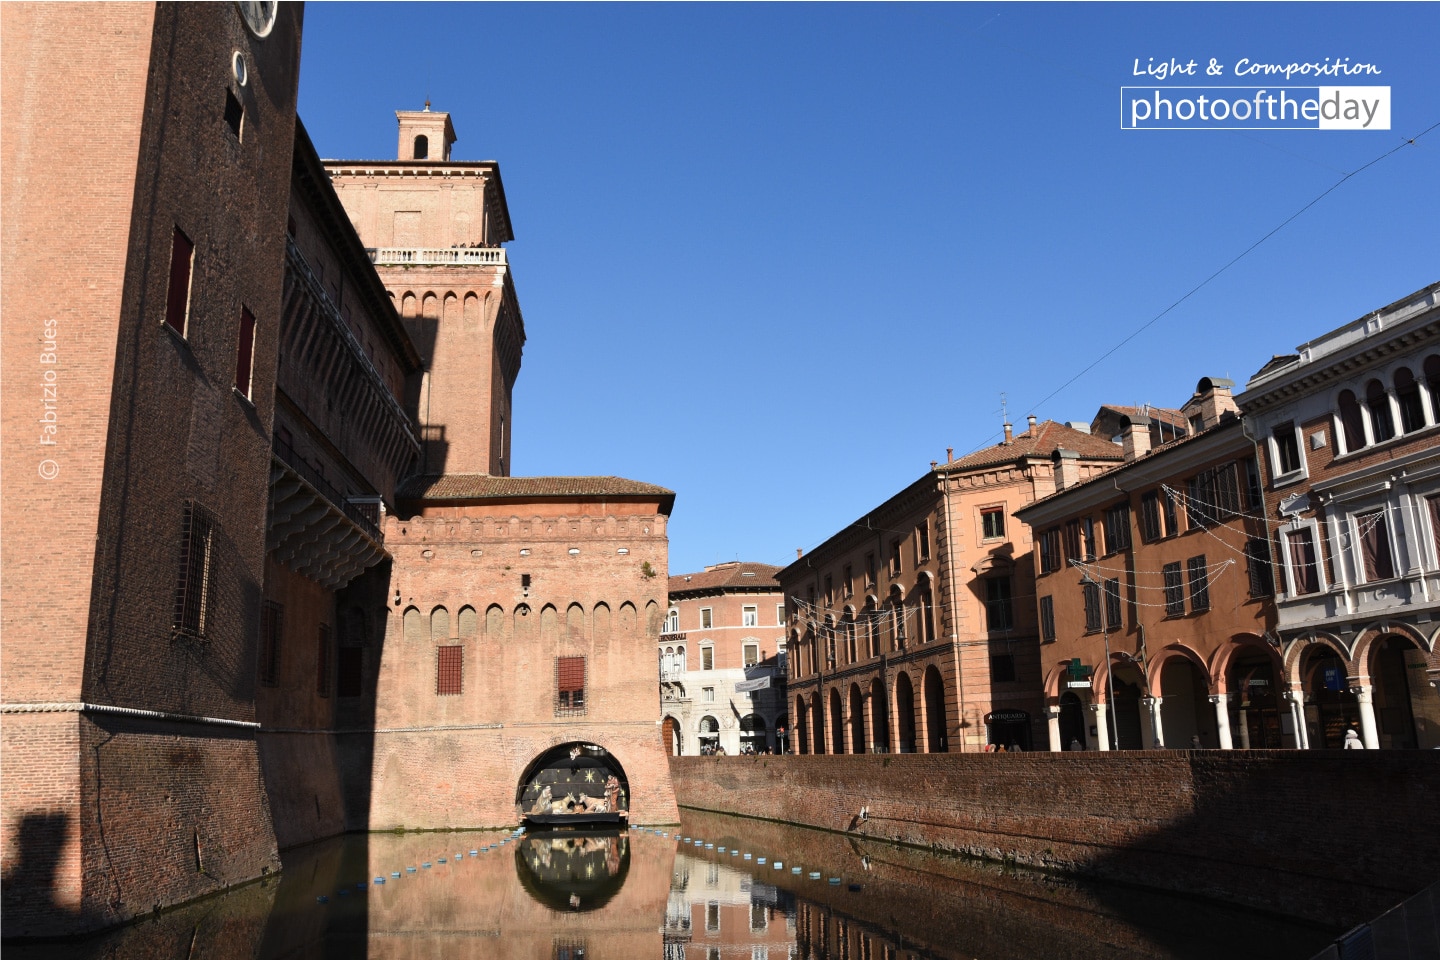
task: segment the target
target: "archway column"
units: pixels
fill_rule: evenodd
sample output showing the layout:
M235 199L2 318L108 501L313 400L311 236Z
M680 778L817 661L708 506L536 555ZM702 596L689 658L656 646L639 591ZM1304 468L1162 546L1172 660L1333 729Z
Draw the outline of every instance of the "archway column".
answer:
M1378 732L1373 702L1373 686L1369 684L1356 684L1351 688L1358 704L1361 730L1361 737L1366 749L1374 750L1379 749Z
M1047 720L1049 747L1051 752L1060 752L1064 750L1064 745L1061 741L1060 724L1060 708L1056 706L1048 706L1045 711Z
M1230 750L1234 749L1231 732L1228 705L1230 694L1216 694L1209 697L1210 702L1214 705L1215 709L1217 735L1220 749Z
M1142 714L1142 727L1145 740L1143 749L1163 749L1165 744L1163 729L1163 720L1161 711L1162 697L1142 697L1140 701L1145 710Z
M1088 705L1095 720L1095 728L1097 732L1097 750L1102 751L1108 751L1112 749L1110 741L1107 719L1107 706L1104 702Z
M1295 749L1310 749L1308 737L1308 728L1305 720L1303 690L1287 689L1283 695L1290 707L1291 717L1294 728Z

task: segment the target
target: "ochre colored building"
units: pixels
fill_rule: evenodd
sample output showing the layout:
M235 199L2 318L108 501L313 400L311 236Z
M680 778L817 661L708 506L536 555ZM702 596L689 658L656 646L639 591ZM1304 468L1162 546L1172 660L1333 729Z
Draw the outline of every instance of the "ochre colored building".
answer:
M422 232L385 236L386 254L355 226L335 186L294 114L302 9L292 4L4 5L3 412L3 750L4 936L43 936L104 927L278 870L278 849L349 830L496 826L517 823L523 793L576 751L617 781L592 788L637 821L674 821L677 815L660 738L655 647L664 613L670 490L614 477L510 477L508 422L525 332L501 243L512 236L496 163L447 163L452 124L429 110L400 114L404 161L378 162L346 200L359 212L371 178L397 221ZM435 257L431 224L460 225ZM414 162L417 137L435 136L437 155Z
M808 753L916 752L971 752L1002 745L1026 749L1043 742L1039 632L1032 603L1034 576L1028 530L1014 519L1016 511L1056 489L1100 473L1121 462L1119 447L1061 423L1031 420L1027 432L1014 436L1008 423L1004 442L933 467L925 475L779 572L791 618L787 653L793 749Z

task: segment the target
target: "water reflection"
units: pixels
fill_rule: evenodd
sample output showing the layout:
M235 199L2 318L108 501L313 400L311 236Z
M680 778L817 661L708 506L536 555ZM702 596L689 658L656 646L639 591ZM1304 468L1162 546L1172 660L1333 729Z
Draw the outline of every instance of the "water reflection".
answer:
M502 957L522 960L605 960L609 958L663 958L670 960L855 960L1094 958L1310 957L1324 945L1330 932L1136 889L1069 881L826 833L713 815L691 814L679 829L517 834L506 832L383 834L342 838L287 853L281 882L251 886L94 940L67 945L6 946L6 960L193 957L318 958Z

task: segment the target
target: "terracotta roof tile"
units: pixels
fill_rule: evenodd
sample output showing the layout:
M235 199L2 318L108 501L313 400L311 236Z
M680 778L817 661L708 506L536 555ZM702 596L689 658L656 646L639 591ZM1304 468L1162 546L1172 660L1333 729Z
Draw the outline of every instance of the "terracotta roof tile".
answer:
M998 444L972 453L953 462L938 465L935 471L942 473L1002 464L1033 456L1050 457L1056 449L1072 450L1084 458L1123 461L1123 453L1119 446L1101 438L1074 429L1054 421L1046 420L1022 434L1016 435L1009 444Z
M635 496L662 498L674 498L674 492L659 486L612 476L579 476L497 477L484 474L443 474L411 477L402 484L398 492L399 498L410 500L442 500L556 498Z
M776 574L783 568L767 564L747 562L722 564L698 573L674 575L669 578L668 591L672 597L686 592L722 589L759 588L769 588L780 589Z

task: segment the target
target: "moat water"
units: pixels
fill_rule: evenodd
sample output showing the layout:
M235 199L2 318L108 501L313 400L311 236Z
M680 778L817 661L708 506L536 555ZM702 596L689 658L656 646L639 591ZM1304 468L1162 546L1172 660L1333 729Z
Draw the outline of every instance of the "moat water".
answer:
M857 960L1075 958L1310 958L1338 932L1154 891L1069 879L811 830L708 814L691 814L681 826L611 832L524 834L481 832L351 835L288 852L281 878L253 884L82 943L6 947L6 958L260 958L266 960L309 958L513 958L517 960L790 960Z

